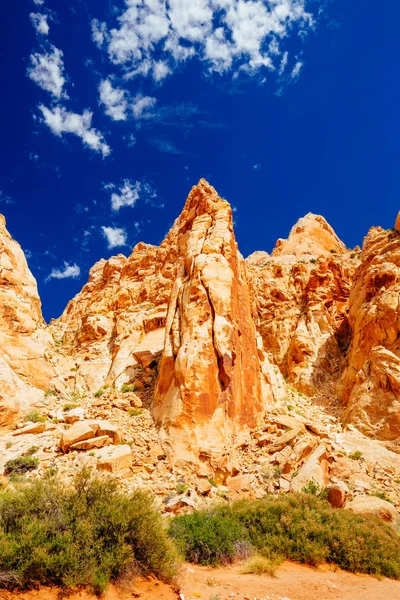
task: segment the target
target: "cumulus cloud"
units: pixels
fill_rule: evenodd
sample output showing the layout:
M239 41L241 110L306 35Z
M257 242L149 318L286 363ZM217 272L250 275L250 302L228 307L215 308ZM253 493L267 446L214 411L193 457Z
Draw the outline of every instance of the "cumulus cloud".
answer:
M35 53L30 56L30 66L27 73L30 79L39 85L43 89L56 98L68 97L63 88L66 82L64 71L63 52L52 45L49 50L42 53Z
M109 78L105 80L102 80L99 86L100 102L104 105L106 114L111 117L111 119L118 121L127 119L127 111L128 105L125 91L118 88L114 88Z
M47 20L47 15L38 13L31 13L30 18L34 27L37 32L38 33L44 35L48 35L49 31L49 26Z
M147 118L151 116L150 109L154 107L156 103L156 98L148 96L145 96L141 94L137 94L134 98L131 107L133 114L136 119Z
M126 231L122 228L112 227L108 227L102 226L102 232L107 241L109 249L120 246L124 246L127 245L127 236Z
M105 46L112 63L123 66L131 77L139 75L150 76L156 81L162 81L181 63L195 57L205 62L209 70L221 73L229 71L253 74L264 68L272 70L281 68L286 61L284 43L286 38L295 30L301 34L313 26L313 17L305 8L306 0L189 0L142 0L125 0L125 9L117 18L117 26L112 28L96 20L92 22L92 36L98 46Z
M68 262L64 261L64 269L57 268L53 269L49 275L47 276L46 281L48 281L51 279L62 279L71 278L76 279L80 277L80 267L74 263L72 266Z
M102 135L99 131L91 126L92 118L92 112L88 110L84 110L82 115L73 112L67 111L64 107L56 106L50 109L41 104L39 107L43 117L43 121L50 129L54 134L61 137L64 133L71 133L81 138L84 144L93 150L101 153L104 157L109 155L111 151L110 147L106 144Z
M146 201L157 197L155 190L147 183L139 181L133 182L126 178L118 189L118 193L114 191L111 195L111 209L116 212L121 208L126 206L130 207L134 207L139 198L143 199ZM115 184L110 183L103 185L103 190L115 190L116 188Z

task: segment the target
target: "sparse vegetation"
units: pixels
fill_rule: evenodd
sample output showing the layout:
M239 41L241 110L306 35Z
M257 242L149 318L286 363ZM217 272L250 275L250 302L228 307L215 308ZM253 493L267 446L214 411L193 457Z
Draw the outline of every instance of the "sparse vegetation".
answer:
M66 412L73 409L77 408L80 406L76 403L67 403L63 405L63 411Z
M24 456L32 456L39 450L39 446L31 446L24 454Z
M20 456L6 462L4 466L4 471L5 475L14 474L23 474L35 469L39 466L39 461L37 457L33 457L29 454L27 455Z
M94 396L97 398L97 397L101 397L105 392L105 390L103 389L99 389L99 390L95 392Z
M70 589L80 586L88 586L99 595L104 592L109 582L124 576L147 575L153 574L162 580L170 581L176 572L178 560L174 546L165 533L160 514L154 509L150 496L138 491L127 496L117 491L117 484L110 479L104 480L91 478L85 471L77 477L73 488L65 488L56 477L49 477L13 490L8 488L0 493L0 587L27 589L43 585L55 585Z
M273 560L257 554L247 560L243 566L242 573L247 574L255 574L259 575L266 574L270 575L271 577L275 576L277 570L280 565L284 561L281 557L277 559Z
M133 392L136 390L136 386L131 384L123 384L121 388L122 393Z
M361 451L354 451L348 455L349 458L353 460L359 460L361 459L363 455Z
M47 389L44 394L44 397L54 396L58 395L57 394L56 390L52 389Z
M25 421L29 421L35 423L44 422L46 421L46 417L37 411L30 413L25 416Z
M316 260L318 259L312 258L310 259L310 263L315 264L319 261Z
M187 484L186 484L182 482L181 483L177 483L176 488L176 490L178 495L182 494L186 492L188 488Z
M131 417L136 417L141 415L142 413L143 415L143 409L141 408L133 408L128 410L128 415Z
M282 558L312 565L317 565L324 562L335 564L346 570L400 579L400 537L392 528L371 515L357 515L342 509L336 510L331 508L328 502L310 494L267 496L260 500L243 500L176 517L171 522L170 533L187 560L201 564L217 565L232 562L237 556L237 548L244 543L250 544L254 552L270 560Z
M70 371L73 372L77 372L79 369L79 367L77 366L73 367L71 367Z

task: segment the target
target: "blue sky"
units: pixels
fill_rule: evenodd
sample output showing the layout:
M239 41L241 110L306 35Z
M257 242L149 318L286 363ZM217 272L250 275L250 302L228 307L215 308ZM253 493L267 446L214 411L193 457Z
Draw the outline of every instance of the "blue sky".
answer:
M59 316L69 300L86 282L89 269L97 260L122 252L127 255L139 240L158 245L181 210L191 186L204 176L234 207L238 246L245 256L256 250L271 251L278 237L286 237L292 225L308 211L323 214L350 248L360 243L371 225L393 226L399 203L399 50L397 26L400 15L400 5L392 0L379 7L362 0L124 0L24 0L5 4L3 11L0 60L1 78L1 112L0 210L6 217L9 230L27 252L29 266L37 279L46 320Z

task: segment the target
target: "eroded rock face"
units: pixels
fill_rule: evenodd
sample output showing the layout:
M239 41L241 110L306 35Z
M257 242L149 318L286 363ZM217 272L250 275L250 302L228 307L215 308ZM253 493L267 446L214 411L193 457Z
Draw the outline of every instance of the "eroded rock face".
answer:
M264 346L284 374L299 390L311 395L321 391L324 386L331 393L338 375L342 356L350 341L350 332L347 321L348 301L354 272L358 262L357 253L348 251L322 216L309 214L294 226L287 240L279 240L271 256L264 252L256 252L247 258L251 282L253 302L253 319L263 340Z
M215 465L230 472L230 448L234 434L244 428L254 427L262 414L265 400L261 394L261 369L259 363L255 329L252 321L245 263L238 251L233 232L231 207L202 179L189 195L183 211L168 236L172 246L177 247L177 276L172 292L167 314L165 342L153 404L153 414L174 460L196 461L201 460L210 461Z
M364 242L362 253L362 262L357 271L349 302L350 310L349 317L352 333L352 340L346 360L346 366L339 392L346 405L345 422L352 422L365 433L387 440L394 440L400 436L400 313L399 305L400 291L400 233L395 230L385 231L378 227L370 230Z
M30 405L43 395L42 390L47 388L54 372L46 356L46 350L51 344L51 337L46 331L41 312L41 305L35 280L28 267L24 253L20 246L8 233L4 217L0 214L0 384L0 425L10 423L17 413L28 409Z

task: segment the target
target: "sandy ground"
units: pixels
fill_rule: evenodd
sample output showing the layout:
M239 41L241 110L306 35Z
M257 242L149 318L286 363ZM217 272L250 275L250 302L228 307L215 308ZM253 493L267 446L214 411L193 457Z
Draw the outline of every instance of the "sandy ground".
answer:
M184 565L179 581L180 589L178 593L169 587L156 581L140 581L128 589L120 590L111 585L103 600L125 600L136 598L143 600L194 600L200 599L207 600L381 600L400 600L400 582L386 579L380 580L367 576L350 574L339 570L334 570L326 566L315 569L291 563L285 562L279 569L276 577L241 574L241 565L220 569L214 569L189 565ZM42 589L17 595L0 591L0 599L5 600L56 600L60 598L56 590ZM93 596L85 592L70 595L68 600L93 600Z

